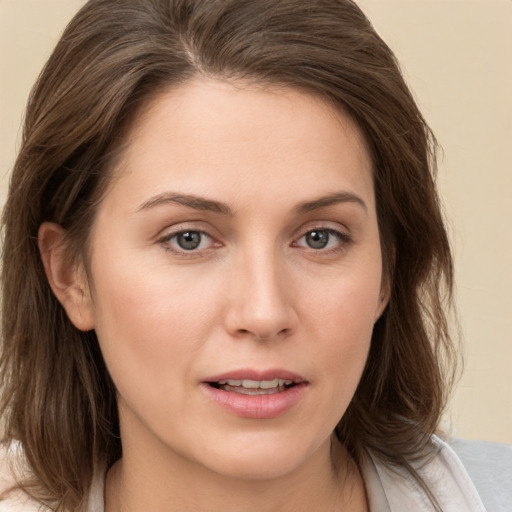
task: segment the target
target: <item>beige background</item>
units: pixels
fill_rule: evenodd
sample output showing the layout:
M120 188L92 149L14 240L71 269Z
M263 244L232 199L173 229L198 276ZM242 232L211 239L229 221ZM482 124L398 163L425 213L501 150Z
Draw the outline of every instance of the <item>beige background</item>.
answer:
M463 437L512 443L512 0L360 0L360 4L370 17L378 31L396 52L418 101L444 149L439 179L455 250L457 274L457 299L465 341L465 372L457 387L444 423L455 434ZM24 106L31 86L63 27L83 2L76 0L0 0L0 203L5 199L7 177L14 158Z

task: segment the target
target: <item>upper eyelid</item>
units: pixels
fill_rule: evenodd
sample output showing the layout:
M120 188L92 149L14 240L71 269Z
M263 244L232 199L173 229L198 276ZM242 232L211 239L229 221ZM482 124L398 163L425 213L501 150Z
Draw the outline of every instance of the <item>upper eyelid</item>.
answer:
M293 237L295 240L303 236L312 231L319 230L324 230L333 232L338 233L346 237L351 237L351 232L349 228L339 222L335 221L312 221L304 224L299 228L295 230Z
M213 240L218 242L225 238L233 239L233 234L227 236L209 223L198 220L192 220L190 221L185 221L170 225L160 230L156 237L159 240L168 239L181 233L188 231L198 232L209 237ZM344 238L352 238L351 230L346 226L337 221L319 220L315 221L308 221L298 228L294 229L290 235L293 243L310 232L316 230L325 230L339 235Z
M322 227L317 227L319 228L314 228L306 230L302 235L294 239L294 243L296 243L303 238L309 233L316 231L325 231L331 235L336 237L342 242L347 242L352 241L352 237L347 233L341 230L337 229Z
M191 232L195 232L199 233L203 236L207 237L214 242L216 241L216 238L205 230L197 229L185 228L183 229L179 229L171 232L165 233L160 237L159 236L159 241L162 242L172 239L183 233Z
M202 257L209 253L218 243L216 239L208 233L202 230L196 229L188 229L179 229L165 234L158 238L157 243L166 251L181 259L191 259L191 260ZM181 233L186 233L187 231L192 232L197 232L207 236L209 240L207 247L193 249L189 250L183 249L171 242L173 238L177 237Z
M162 235L163 238L170 238L178 235L182 233L191 232L195 232L203 234L208 236L212 239L212 235L210 235L207 231L203 229L193 228L183 227L183 228L168 230L170 231L163 230Z
M298 237L301 238L305 236L309 233L316 231L324 231L330 233L328 234L338 235L346 237L350 236L344 230L328 227L315 227L317 228L312 228L308 229L302 233L304 234Z
M156 237L159 239L165 238L169 238L178 234L189 231L198 232L206 235L212 238L219 238L218 230L214 229L212 226L201 221L185 221L183 222L179 222L175 224L167 226L160 230Z

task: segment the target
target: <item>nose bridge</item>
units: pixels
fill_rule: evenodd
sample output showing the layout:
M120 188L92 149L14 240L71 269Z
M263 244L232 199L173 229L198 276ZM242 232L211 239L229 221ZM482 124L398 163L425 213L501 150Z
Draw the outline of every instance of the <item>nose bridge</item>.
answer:
M269 339L280 334L289 333L294 329L297 320L288 286L287 271L284 258L273 244L260 244L257 248L253 246L242 252L238 256L233 277L233 292L230 306L229 319L229 330L235 333L249 333L259 339Z

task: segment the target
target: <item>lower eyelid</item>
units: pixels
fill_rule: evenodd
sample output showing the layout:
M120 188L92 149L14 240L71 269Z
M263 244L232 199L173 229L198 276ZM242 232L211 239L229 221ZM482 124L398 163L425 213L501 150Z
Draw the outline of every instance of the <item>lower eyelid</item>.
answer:
M192 256L210 249L221 247L223 244L217 241L216 238L205 231L200 229L188 229L185 227L161 236L158 241L166 250L178 254ZM341 250L348 245L353 242L352 236L343 231L329 227L324 227L320 226L311 228L306 231L292 243L293 246L300 247L319 253L335 252ZM309 247L307 244L300 244L298 243L310 233L315 231L321 231L329 234L330 237L334 237L337 242L334 247L318 248ZM200 245L206 244L207 246L187 250L178 246L175 237L188 232L198 233L207 240L201 240ZM332 240L327 243L332 245Z
M299 245L299 246L304 248L309 249L315 252L322 252L335 251L340 249L339 245L344 246L352 242L352 237L346 233L332 228L320 227L310 229L300 236L294 243L294 245L298 245L298 241L299 241L305 237L310 233L316 231L320 231L328 233L330 236L335 237L338 241L337 247L321 248L317 249L310 247Z
M208 249L210 247L203 248L191 249L189 250L178 247L174 247L175 242L177 237L181 234L188 233L196 233L200 234L202 238L200 244L207 243L209 247L216 245L214 238L206 232L198 229L188 229L180 229L174 232L165 235L161 237L157 242L163 245L169 250L179 253L186 253L191 254L195 252ZM207 240L203 240L205 237Z

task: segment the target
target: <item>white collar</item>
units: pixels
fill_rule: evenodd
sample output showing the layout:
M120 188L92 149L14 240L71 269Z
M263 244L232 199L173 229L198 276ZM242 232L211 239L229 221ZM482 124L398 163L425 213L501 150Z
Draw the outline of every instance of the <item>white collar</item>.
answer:
M437 453L431 460L416 469L433 495L437 500L443 512L487 512L470 478L456 454L448 445L437 437L432 436L432 447ZM436 509L415 478L402 468L392 469L385 465L374 455L370 454L364 459L361 468L366 487L371 512L432 512Z

